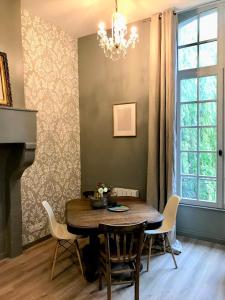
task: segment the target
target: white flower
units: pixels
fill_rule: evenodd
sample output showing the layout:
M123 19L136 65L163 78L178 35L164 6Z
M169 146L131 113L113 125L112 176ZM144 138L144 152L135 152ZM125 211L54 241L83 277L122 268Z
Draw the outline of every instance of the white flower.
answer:
M98 189L99 194L102 195L104 191L104 189L102 187Z
M104 187L103 191L105 194L108 190L108 188L106 187Z

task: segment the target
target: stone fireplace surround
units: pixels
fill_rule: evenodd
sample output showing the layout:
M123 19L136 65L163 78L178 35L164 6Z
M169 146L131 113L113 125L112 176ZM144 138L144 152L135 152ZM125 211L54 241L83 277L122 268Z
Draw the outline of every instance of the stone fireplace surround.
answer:
M21 189L20 180L24 170L32 164L35 156L36 140L36 111L3 107L0 107L0 259L6 257L14 257L22 253L22 219L21 196Z

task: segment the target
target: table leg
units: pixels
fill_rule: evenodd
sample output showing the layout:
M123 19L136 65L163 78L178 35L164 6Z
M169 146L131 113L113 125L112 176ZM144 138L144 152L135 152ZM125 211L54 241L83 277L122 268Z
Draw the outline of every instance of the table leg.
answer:
M92 282L96 280L98 277L99 259L100 241L97 234L94 234L89 236L89 245L86 245L83 249L83 253L84 271L84 275L88 282Z

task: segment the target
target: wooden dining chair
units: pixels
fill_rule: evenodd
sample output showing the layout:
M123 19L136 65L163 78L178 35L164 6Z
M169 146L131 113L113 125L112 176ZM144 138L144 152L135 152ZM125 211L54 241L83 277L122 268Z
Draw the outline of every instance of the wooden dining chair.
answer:
M95 191L91 191L89 190L90 191L85 191L82 193L84 198L89 198L91 195L93 198Z
M100 291L102 288L102 278L104 274L107 284L107 299L111 300L111 286L121 284L135 284L135 295L134 299L137 300L139 299L139 284L140 262L141 253L143 244L144 234L145 222L132 225L122 225L118 226L102 224L99 225L100 232L104 234L104 246L100 253L99 287ZM124 276L127 275L123 281L121 276Z
M83 267L80 252L77 236L69 232L68 232L66 224L62 224L57 222L54 215L53 211L51 207L47 201L43 201L42 204L47 212L49 224L49 227L52 237L56 239L56 244L52 263L51 278L52 281L54 278L54 270L56 262L58 255L58 251L61 246L64 250L63 254L65 251L69 251L72 255L73 256L75 254L70 251L70 247L73 245L75 246L76 254L78 258L79 263L82 275L83 275Z
M176 195L171 195L167 203L163 213L164 219L161 227L157 229L153 230L146 230L145 233L145 240L148 240L149 242L148 258L147 263L147 271L149 270L149 266L151 254L152 242L152 237L155 235L161 235L163 240L163 245L164 255L166 252L166 243L167 241L169 248L169 252L170 250L174 263L176 269L177 265L173 250L168 236L168 233L172 231L174 226L176 222L176 218L178 206L180 201L180 197Z

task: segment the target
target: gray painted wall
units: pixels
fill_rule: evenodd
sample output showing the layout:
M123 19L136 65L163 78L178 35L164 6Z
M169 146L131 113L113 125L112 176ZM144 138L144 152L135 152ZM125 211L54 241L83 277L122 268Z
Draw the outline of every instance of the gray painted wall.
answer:
M22 49L21 26L21 11L20 0L0 0L0 51L6 53L8 57L9 69L13 102L13 107L23 108L25 107L24 96L24 91L23 68Z
M78 42L79 60L79 77L80 109L81 135L81 166L82 190L94 189L98 181L115 186L139 189L143 197L145 196L146 188L147 156L147 136L148 104L148 76L149 30L149 23L140 21L136 24L139 32L140 40L135 49L129 49L128 55L125 59L114 62L104 56L103 50L98 45L96 35L92 35L80 38ZM123 103L126 102L137 102L137 137L123 138L113 138L112 133L112 107L114 103Z
M178 212L177 221L177 230L179 234L206 240L213 241L225 244L225 211L218 210L214 209L209 209L197 207L193 207L184 205L180 205Z

